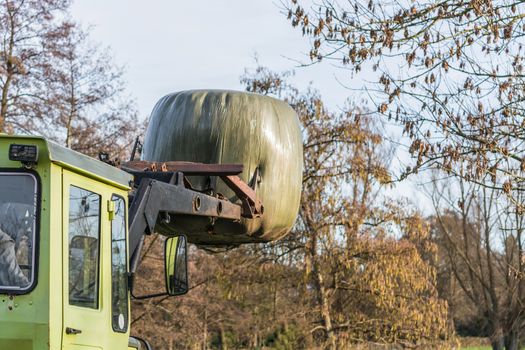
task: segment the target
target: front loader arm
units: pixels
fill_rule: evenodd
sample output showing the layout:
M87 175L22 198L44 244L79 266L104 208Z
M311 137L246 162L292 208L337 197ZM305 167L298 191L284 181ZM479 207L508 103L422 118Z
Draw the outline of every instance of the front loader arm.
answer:
M122 169L134 175L138 186L132 194L129 216L129 234L130 272L134 273L138 266L145 236L154 233L159 217L169 223L172 215L186 215L225 219L235 221L239 221L241 217L252 218L262 216L264 209L253 188L244 183L237 175L242 172L242 165L228 164L206 164L183 162L175 162L159 163L139 161L132 161L122 165ZM192 188L184 175L219 176L236 194L242 204L233 203L226 199L200 192Z
M168 183L149 178L141 181L129 210L130 216L129 239L129 247L131 254L131 272L134 273L138 263L139 255L145 236L154 232L159 215L163 215L162 219L169 222L171 214L181 214L197 216L212 217L234 220L241 220L241 207L226 200L216 198L185 187L183 181L183 174L179 172L173 174L174 179Z

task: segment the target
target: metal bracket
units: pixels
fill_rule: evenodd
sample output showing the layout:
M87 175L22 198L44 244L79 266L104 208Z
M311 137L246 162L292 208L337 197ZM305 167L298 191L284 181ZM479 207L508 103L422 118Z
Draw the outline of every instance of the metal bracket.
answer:
M154 178L157 180L165 182L176 173L181 173L186 188L192 189L191 184L185 176L218 176L235 194L241 202L241 216L250 219L261 217L264 212L264 207L261 201L257 197L255 189L258 182L260 182L260 171L257 167L249 185L244 182L238 175L243 171L243 164L207 164L181 161L165 162L131 161L121 165L121 169L127 171L135 176L135 183L139 184L142 179Z
M264 207L261 202L257 197L255 190L249 186L237 176L231 175L229 176L221 176L221 179L233 190L237 197L241 200L242 206L242 216L246 218L256 218L262 216L264 212Z

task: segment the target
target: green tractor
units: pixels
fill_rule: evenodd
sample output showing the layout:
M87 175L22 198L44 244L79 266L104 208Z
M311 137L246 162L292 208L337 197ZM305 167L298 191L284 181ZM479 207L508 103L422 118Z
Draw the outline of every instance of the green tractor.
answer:
M236 176L243 168L238 165L215 165L180 162L163 163L156 172L156 164L150 161L148 171L140 170L147 162L127 162L128 172L57 145L43 138L1 135L0 141L0 181L0 350L47 349L148 349L148 343L129 336L129 297L133 290L133 275L137 267L145 235L154 233L158 221L170 221L170 215L216 218L237 221L243 216L254 216L262 208L253 191ZM137 297L140 298L165 295L181 295L188 291L186 260L186 236L174 234L165 240L165 293ZM184 176L204 174L232 179L231 186L246 203L246 207L190 189Z

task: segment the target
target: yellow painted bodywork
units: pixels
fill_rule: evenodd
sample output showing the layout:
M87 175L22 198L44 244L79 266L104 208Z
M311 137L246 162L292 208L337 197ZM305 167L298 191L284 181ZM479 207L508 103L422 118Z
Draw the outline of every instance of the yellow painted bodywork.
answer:
M129 325L127 333L113 332L111 316L111 224L108 204L113 194L118 195L126 200L129 188L126 183L127 174L120 174L118 169L109 169L107 165L95 164L93 169L80 169L74 164L69 163L67 157L78 155L66 149L60 151L67 155L61 159L53 159L47 141L38 137L11 137L0 135L0 168L22 168L21 162L9 161L8 156L9 145L13 143L30 144L39 146L39 161L34 170L39 174L41 185L41 200L39 241L35 242L38 246L39 252L37 269L38 274L36 287L29 294L14 296L0 294L0 350L81 350L98 349L111 350L128 349ZM98 193L101 197L101 216L99 288L99 309L95 310L69 305L68 290L68 222L69 188L70 184ZM70 335L65 333L66 326L82 330L82 334ZM98 161L83 158L87 165ZM110 179L104 178L104 174L110 174Z

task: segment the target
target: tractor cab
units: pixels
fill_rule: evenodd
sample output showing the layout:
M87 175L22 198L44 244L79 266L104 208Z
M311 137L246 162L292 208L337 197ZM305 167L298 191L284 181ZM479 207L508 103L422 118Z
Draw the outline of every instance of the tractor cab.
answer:
M129 341L129 313L127 229L128 193L132 176L123 171L38 137L16 137L0 135L0 349L30 350L35 349L127 349Z

